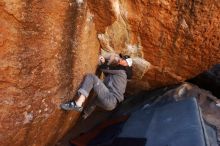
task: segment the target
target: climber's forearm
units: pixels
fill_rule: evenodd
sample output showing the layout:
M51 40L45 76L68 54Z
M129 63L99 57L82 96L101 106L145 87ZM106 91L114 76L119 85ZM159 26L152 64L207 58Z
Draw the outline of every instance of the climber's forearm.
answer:
M120 57L119 56L118 54L114 53L104 53L103 56L107 61L108 59L108 65L112 64L114 62L118 62Z

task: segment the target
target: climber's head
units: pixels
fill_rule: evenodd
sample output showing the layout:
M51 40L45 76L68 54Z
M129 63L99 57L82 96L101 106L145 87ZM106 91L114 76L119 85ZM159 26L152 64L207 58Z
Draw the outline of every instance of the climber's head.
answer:
M119 54L120 58L118 64L122 65L123 66L127 66L131 67L132 65L132 59L129 57L131 56Z

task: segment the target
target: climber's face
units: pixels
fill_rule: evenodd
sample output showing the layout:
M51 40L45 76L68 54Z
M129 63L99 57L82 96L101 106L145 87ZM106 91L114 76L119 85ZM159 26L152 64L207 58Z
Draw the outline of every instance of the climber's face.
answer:
M127 61L121 58L120 57L118 64L124 66L128 66L128 65Z

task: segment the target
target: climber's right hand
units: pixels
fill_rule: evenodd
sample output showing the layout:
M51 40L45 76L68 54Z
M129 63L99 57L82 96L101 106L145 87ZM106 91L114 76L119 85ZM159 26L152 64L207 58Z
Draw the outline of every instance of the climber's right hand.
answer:
M105 62L105 58L104 57L100 55L99 58L99 60L100 64L104 64Z

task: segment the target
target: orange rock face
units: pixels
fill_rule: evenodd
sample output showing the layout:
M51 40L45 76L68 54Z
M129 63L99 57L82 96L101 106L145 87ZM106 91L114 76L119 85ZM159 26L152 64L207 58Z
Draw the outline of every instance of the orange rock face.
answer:
M147 71L146 69L142 79L138 81L132 81L132 87L133 84L142 89L150 89L166 85L177 83L193 77L199 73L210 68L212 65L220 62L220 11L219 9L220 3L213 0L209 1L174 1L168 0L150 1L128 1L124 0L120 2L116 2L119 6L119 12L117 21L107 28L106 34L110 39L117 52L123 51L134 56L138 56L144 59L152 65ZM125 24L125 27L120 27Z
M129 86L132 85L133 91L138 91L143 89L147 90L166 85L178 83L195 76L215 64L220 63L220 3L215 0L191 1L176 0L178 1L164 0L151 1L143 0L108 0L104 2L98 0L52 1L48 0L42 1L0 0L0 7L0 123L0 145L5 146L33 146L54 145L67 131L70 127L74 126L79 114L72 112L64 112L59 109L60 103L72 99L83 77L87 73L94 73L97 66L97 61L100 45L97 38L97 33L104 33L109 40L111 45L116 52L122 52L130 55L137 60L134 65L138 71Z
M66 1L55 1L51 2L50 0L26 2L16 0L8 1L6 0L0 3L0 31L1 29L0 40L1 45L0 54L0 120L0 146L9 146L13 145L20 146L35 146L52 145L67 131L69 127L74 125L79 114L73 112L67 113L63 112L59 108L60 103L71 99L74 97L76 89L80 83L85 73L94 73L96 69L99 44L96 38L96 30L89 11L86 8L86 4Z

